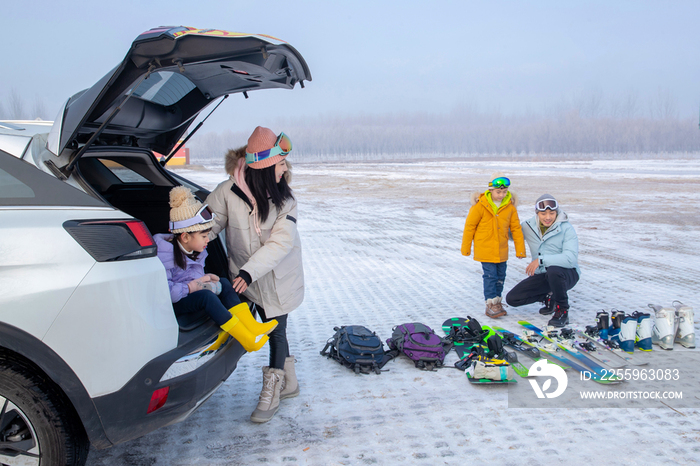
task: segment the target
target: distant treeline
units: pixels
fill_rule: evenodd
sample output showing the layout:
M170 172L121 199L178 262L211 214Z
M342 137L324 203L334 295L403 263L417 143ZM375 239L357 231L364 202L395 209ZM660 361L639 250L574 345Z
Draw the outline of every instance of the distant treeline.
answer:
M375 116L321 117L303 121L280 120L276 128L290 135L294 143L294 159L299 162L404 159L452 157L477 157L481 155L506 156L540 156L555 155L566 158L567 154L580 158L593 158L604 153L608 157L621 157L644 154L648 157L658 154L700 153L700 132L697 119L670 117L661 119L643 118L582 117L578 111L568 111L552 117L538 115L528 116L508 116L470 112L455 112L445 115L389 115ZM193 161L220 160L224 152L229 148L245 145L248 133L228 131L221 133L207 133L195 136L189 144Z

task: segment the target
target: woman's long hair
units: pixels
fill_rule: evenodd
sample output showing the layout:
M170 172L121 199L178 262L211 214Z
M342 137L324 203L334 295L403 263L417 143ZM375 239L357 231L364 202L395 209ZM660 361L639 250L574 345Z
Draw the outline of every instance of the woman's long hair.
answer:
M281 209L286 200L294 198L292 191L287 182L286 176L283 176L278 184L275 178L275 165L261 169L254 169L248 168L245 172L245 180L256 202L260 220L261 223L265 222L269 214L269 206L268 199L270 199L277 209Z

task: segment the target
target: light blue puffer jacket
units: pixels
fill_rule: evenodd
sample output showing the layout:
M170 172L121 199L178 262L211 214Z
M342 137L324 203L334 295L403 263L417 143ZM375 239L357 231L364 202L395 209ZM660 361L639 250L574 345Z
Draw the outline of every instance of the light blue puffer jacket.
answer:
M541 263L535 274L545 273L546 267L555 266L566 268L575 268L580 277L581 272L578 265L578 238L573 226L569 223L567 214L560 210L554 223L546 232L543 238L541 234L537 214L521 224L523 233L530 250L533 260L539 258Z

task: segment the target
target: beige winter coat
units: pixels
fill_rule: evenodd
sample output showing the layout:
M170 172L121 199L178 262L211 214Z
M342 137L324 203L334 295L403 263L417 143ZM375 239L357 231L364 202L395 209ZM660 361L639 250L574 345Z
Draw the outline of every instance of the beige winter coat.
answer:
M234 185L233 175L228 180L221 183L211 192L206 201L217 216L209 238L215 238L221 230L226 229L226 242L231 278L237 277L240 269L247 271L253 281L243 294L257 304L264 308L266 317L271 318L287 314L299 306L304 299L304 281L300 240L297 229L297 203L295 199L288 200L279 212L271 201L267 220L259 224L261 237L256 232L250 206L236 193L231 190ZM226 157L236 157L232 150ZM227 162L227 169L231 165Z

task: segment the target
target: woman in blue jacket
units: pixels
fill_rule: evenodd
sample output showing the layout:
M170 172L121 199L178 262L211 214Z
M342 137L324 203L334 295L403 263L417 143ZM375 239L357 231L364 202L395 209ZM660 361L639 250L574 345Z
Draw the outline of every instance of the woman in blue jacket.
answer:
M535 203L536 215L522 223L522 231L534 260L526 268L527 278L516 285L506 296L506 300L509 305L516 307L540 301L546 305L539 312L544 315L555 314L549 321L550 326L561 327L569 324L568 313L569 305L567 292L578 282L580 274L578 263L578 240L577 235L566 214L560 209L555 197L544 193Z

